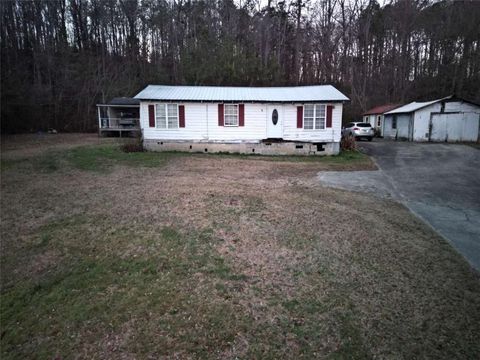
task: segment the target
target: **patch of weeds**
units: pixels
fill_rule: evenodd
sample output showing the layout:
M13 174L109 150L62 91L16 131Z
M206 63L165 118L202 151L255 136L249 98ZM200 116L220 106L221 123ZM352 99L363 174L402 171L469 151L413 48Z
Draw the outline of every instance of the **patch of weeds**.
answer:
M169 153L155 152L124 152L117 146L96 146L94 147L80 147L70 150L67 155L67 158L70 164L77 169L93 171L104 171L115 165L122 165L144 167L159 167L164 165L168 159L172 158L174 155Z
M248 279L247 275L234 273L231 267L226 264L224 259L220 257L213 257L210 266L206 270L207 273L215 276L220 279L234 281L244 281Z
M183 233L172 227L164 227L160 231L159 249L144 256L121 258L111 253L95 252L84 252L79 248L69 248L70 256L60 267L44 276L17 283L3 291L1 295L1 321L4 332L1 341L3 358L24 357L51 358L57 353L62 357L69 357L88 346L105 346L98 343L112 333L119 337L123 336L125 326L130 327L130 336L124 343L124 350L138 354L171 354L177 351L185 351L194 357L205 356L228 346L239 331L244 331L249 320L247 316L233 308L229 300L235 292L221 281L241 281L246 277L234 273L212 247L212 231L208 229L199 233ZM71 227L81 231L82 227L75 227L81 220L69 218L41 227L40 243L50 246L54 238L57 242L63 229ZM200 286L196 279L199 273L205 279ZM221 301L215 296L215 288L219 293ZM159 341L158 333L165 334ZM131 319L138 319L137 323L131 323ZM176 339L173 344L167 339Z
M19 165L27 163L29 161L26 159L1 159L0 165L1 164L0 170L3 171L1 172L8 170L18 167Z
M316 163L339 164L371 163L369 156L358 151L354 150L346 150L341 152L337 155L317 156L306 156L284 155L268 155L250 154L228 153L214 153L206 155L205 154L199 155L191 155L194 156L201 156L203 157L208 156L228 158L234 158L254 160L258 160L282 162L297 162Z
M356 141L354 136L345 136L341 138L340 147L342 151L352 151L357 150L357 146Z
M84 326L100 326L100 324L112 324L124 322L127 312L143 309L150 304L150 296L155 289L150 288L157 276L156 263L152 260L124 260L115 258L97 260L87 259L79 259L66 270L55 274L38 282L32 282L15 287L2 294L1 308L2 324L5 334L2 340L2 352L7 353L20 346L28 352L30 340L37 341L43 338L35 352L51 358L52 354L48 355L50 348L60 346L62 354L69 353L70 340L68 336L57 336L57 332L67 335L73 332L80 332ZM55 344L50 342L55 339Z
M117 145L105 145L103 146L81 146L69 150L59 151L50 151L42 155L23 159L13 160L2 160L2 171L22 166L26 164L34 170L49 173L54 172L66 167L71 167L85 171L106 172L116 165L130 166L135 167L160 167L166 164L168 160L177 156L182 156L178 153L126 151L124 151Z
M139 140L135 142L131 142L121 145L121 147L120 147L122 151L127 153L136 152L145 152L145 150L141 141L142 140Z
M206 201L210 204L209 210L212 214L212 218L217 219L221 219L225 226L228 226L227 221L229 216L237 218L239 215L244 214L250 216L254 215L266 209L266 204L262 198L258 196L252 196L240 195L228 196L221 194L216 194L213 196L211 195L206 197Z
M61 163L62 159L60 154L53 152L47 152L47 153L43 155L38 157L33 163L35 169L41 171L41 172L50 173L54 172L60 169L61 167Z
M336 351L329 355L329 359L371 359L371 355L366 349L360 330L359 325L356 324L353 314L349 311L345 311L336 315L336 319L339 325L339 329L341 338L341 342L340 346Z
M308 248L312 248L315 240L312 234L308 233L299 229L295 226L291 227L288 227L280 234L279 239L282 243L284 245L291 249L296 250L304 250Z

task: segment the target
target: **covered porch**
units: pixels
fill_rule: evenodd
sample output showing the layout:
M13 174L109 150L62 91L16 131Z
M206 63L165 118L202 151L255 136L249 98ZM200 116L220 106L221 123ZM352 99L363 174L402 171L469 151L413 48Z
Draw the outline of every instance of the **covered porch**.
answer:
M123 97L112 99L108 104L97 104L98 118L98 123L99 135L103 136L112 135L117 135L120 137L125 136L134 136L140 132L140 124L139 113L140 105L137 99Z

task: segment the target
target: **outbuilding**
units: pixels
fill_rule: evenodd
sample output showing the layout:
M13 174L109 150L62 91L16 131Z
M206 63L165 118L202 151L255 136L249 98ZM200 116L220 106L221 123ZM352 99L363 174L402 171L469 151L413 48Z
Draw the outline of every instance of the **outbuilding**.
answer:
M363 113L363 122L368 123L374 128L379 136L383 136L383 128L384 114L387 112L399 107L401 104L386 104L384 105L377 106Z
M149 85L134 97L140 101L140 126L143 134L144 148L155 151L170 150L201 152L222 152L268 154L297 154L308 155L339 154L343 103L349 99L343 94L331 85L284 87L234 87Z
M384 113L383 135L387 137L401 140L418 141L455 142L473 142L478 141L479 137L480 115L480 106L472 102L453 96L449 96L444 98L425 102L413 102Z

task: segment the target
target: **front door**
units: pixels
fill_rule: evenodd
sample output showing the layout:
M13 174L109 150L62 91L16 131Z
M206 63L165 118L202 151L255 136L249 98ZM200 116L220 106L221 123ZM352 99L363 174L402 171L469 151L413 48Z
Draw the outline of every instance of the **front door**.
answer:
M283 138L283 109L282 105L268 105L267 108L267 138Z

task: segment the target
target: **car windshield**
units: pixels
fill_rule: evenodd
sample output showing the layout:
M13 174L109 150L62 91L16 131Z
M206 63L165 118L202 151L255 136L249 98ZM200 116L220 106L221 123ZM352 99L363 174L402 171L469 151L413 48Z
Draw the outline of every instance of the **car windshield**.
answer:
M371 124L367 123L358 123L357 126L360 127L371 127Z

